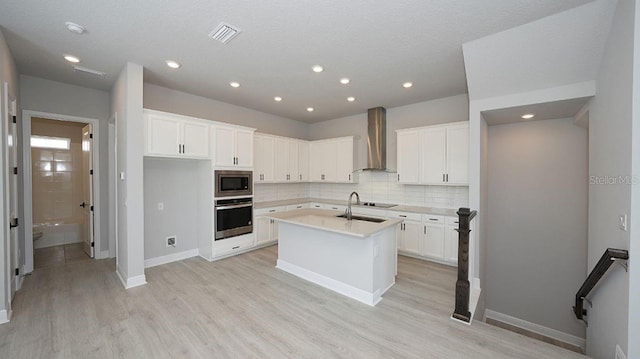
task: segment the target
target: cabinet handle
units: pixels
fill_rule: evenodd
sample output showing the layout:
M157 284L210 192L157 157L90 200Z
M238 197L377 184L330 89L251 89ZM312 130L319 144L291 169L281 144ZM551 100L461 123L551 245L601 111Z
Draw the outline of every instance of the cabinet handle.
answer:
M348 178L348 180L351 181L351 176L349 173Z
M240 246L234 246L236 247L232 247L232 250L240 248Z
M450 175L446 174L446 182L449 182L449 176Z
M183 144L182 147L182 153L185 154L186 153L185 144Z
M399 217L406 218L408 217L405 215L399 215Z
M271 211L271 213L276 211L274 210L269 210L270 213Z
M400 174L397 175L397 179L399 182L400 178Z
M301 180L302 180L302 176L300 173L299 178Z
M424 229L424 233L426 236L426 231L427 229L425 224Z
M445 174L443 174L443 182L446 182L445 178Z
M436 218L429 218L430 221L438 221L438 219Z
M179 143L178 148L179 153L183 153L181 151L181 146Z

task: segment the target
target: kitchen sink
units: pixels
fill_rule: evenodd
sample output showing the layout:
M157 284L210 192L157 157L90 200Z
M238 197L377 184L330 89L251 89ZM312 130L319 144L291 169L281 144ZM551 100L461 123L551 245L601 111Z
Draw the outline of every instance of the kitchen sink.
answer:
M371 217L367 217L355 215L353 215L352 218L352 220L358 220L376 223L381 223L386 221L387 220L379 218ZM347 218L347 215L345 214L341 214L336 216L336 217L341 218Z

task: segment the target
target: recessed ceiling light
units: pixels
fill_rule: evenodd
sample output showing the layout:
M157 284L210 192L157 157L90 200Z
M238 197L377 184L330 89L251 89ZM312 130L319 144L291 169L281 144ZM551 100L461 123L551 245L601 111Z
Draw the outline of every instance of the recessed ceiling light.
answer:
M308 107L307 110L309 112L313 112L314 110L314 108L310 107Z
M72 63L79 63L80 61L81 60L77 57L72 55L64 55L65 60Z
M340 78L340 83L343 84L348 84L350 83L350 79L348 78L342 78L341 80Z
M240 87L240 84L239 83L234 81L235 82L230 82L230 86L236 88Z
M348 96L347 101L351 102L355 101L355 97L349 97Z
M530 114L525 114L521 116L524 119L530 119L536 116L535 115L535 114L528 113Z
M175 69L177 69L181 67L181 64L175 61L171 60L167 60L166 63L168 67Z
M274 100L278 102L282 101L282 97L277 96L273 98L275 99Z
M401 85L405 88L409 88L413 86L413 83L411 82L406 82Z
M314 65L312 68L313 71L317 73L319 73L323 71L325 69L322 66L318 65Z
M86 31L86 29L82 26L78 24L71 22L66 22L65 24L67 28L69 31L79 35L84 34Z

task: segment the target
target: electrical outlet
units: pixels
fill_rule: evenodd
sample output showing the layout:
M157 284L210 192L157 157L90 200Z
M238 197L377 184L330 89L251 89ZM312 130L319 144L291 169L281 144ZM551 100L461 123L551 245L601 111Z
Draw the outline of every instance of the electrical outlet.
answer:
M177 237L175 236L171 236L166 238L166 246L168 247L173 246L171 247L175 247L177 239Z
M624 231L627 231L627 214L620 214L619 217L619 228Z
M164 208L164 204L161 202L157 204L157 207L159 211L162 211Z
M627 359L626 355L625 354L619 345L616 345L615 358L616 359Z

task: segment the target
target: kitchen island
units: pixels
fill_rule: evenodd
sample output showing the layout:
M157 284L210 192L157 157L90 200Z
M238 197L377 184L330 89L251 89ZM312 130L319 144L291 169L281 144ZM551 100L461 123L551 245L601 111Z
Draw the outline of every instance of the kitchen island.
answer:
M337 217L342 212L318 209L302 209L291 211L269 214L268 217L277 221L279 231L277 268L369 305L374 306L382 299L382 295L394 284L397 267L396 225L402 221L398 219L382 220L378 223L355 219L351 220Z

